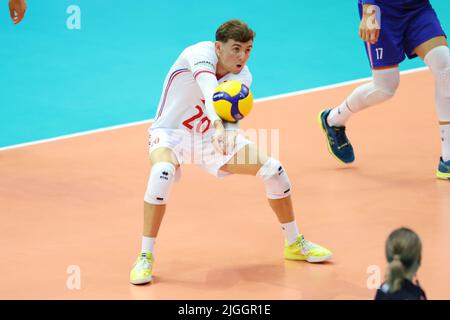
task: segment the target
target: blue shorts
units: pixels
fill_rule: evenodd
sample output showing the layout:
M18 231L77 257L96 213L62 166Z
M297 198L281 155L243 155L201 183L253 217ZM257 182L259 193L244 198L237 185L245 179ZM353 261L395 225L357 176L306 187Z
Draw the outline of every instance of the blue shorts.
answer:
M411 59L417 57L413 50L419 45L435 37L442 36L446 36L441 26L438 18L430 3L427 1L420 5L413 8L408 8L385 4L378 4L381 14L381 27L379 39L375 44L365 43L365 48L372 68L396 65L402 62L405 58L405 54ZM358 3L360 17L362 17L362 5Z

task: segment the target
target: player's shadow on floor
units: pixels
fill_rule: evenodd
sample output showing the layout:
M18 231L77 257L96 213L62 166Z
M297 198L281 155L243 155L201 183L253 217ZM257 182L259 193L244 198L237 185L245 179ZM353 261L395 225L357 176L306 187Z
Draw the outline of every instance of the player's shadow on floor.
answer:
M416 176L411 176L406 172L397 171L395 172L389 172L381 174L373 174L361 172L360 176L362 180L371 181L377 183L384 186L395 187L403 187L408 186L408 188L418 188L422 187L428 183L433 182L436 180L431 174L428 178L419 178Z
M169 282L175 285L183 286L205 292L211 291L212 296L216 296L215 291L223 291L228 290L231 294L233 288L241 285L245 286L244 282L257 283L264 285L279 287L282 291L273 290L273 293L267 293L267 299L324 299L324 296L331 299L344 295L353 297L357 299L368 299L369 295L368 289L356 285L350 282L339 280L339 276L333 269L333 263L331 262L312 264L306 262L284 261L279 264L252 264L231 266L206 270L206 279L203 281L194 281L174 279L161 279L162 282ZM245 294L247 299L257 299L261 297L260 292L253 297L250 290ZM255 290L262 287L255 285ZM251 287L252 283L246 286ZM243 289L244 292L248 290Z
M411 186L417 186L424 185L422 184L436 179L431 175L427 178L419 177L412 175L410 171L406 171L399 168L397 170L378 168L376 172L371 172L366 168L361 168L354 164L346 166L344 165L332 167L316 167L315 170L322 173L327 173L329 179L340 178L340 173L350 174L357 178L367 182L369 181L383 185L395 186L397 185L402 186L406 185Z

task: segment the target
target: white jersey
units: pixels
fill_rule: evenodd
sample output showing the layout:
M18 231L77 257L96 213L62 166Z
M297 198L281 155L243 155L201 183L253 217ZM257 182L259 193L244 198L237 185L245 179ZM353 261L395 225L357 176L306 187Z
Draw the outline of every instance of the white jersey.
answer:
M251 73L246 65L239 74L235 74L229 73L219 79L216 78L216 68L218 60L215 50L215 43L208 41L204 41L186 48L179 56L166 77L163 90L154 122L151 129L161 128L174 129L179 129L183 128L196 133L205 133L212 125L219 118L214 110L212 103L213 90L220 84L226 81L233 80L239 80L250 88L252 80Z

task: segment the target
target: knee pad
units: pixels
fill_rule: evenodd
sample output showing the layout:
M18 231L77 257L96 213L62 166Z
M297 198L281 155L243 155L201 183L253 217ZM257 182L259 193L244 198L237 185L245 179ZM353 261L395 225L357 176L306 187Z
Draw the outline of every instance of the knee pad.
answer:
M381 92L387 96L391 97L395 95L395 93L399 86L400 82L400 73L398 68L388 68L390 69L377 70L373 70L373 80L374 86L376 90Z
M286 197L290 195L291 191L291 185L288 177L282 165L277 159L269 158L264 164L257 172L257 176L259 176L263 179L266 191L266 194L269 199L281 199Z
M145 193L144 200L145 202L158 205L166 204L168 199L170 188L173 183L175 173L176 169L174 165L168 162L158 162L152 166L151 172L149 177L147 189Z
M387 100L393 97L399 85L400 81L400 74L398 68L392 68L388 69L378 70L373 70L373 78L372 87L369 91L366 96L367 102L371 105L378 104Z
M348 105L351 111L356 112L366 108L386 101L394 96L400 82L400 74L398 68L388 68L390 69L377 70L373 70L373 81L357 88L354 91L348 99Z
M435 79L438 91L446 98L450 98L450 54L448 46L438 46L429 51L427 55L425 56L424 61L429 67L432 72Z

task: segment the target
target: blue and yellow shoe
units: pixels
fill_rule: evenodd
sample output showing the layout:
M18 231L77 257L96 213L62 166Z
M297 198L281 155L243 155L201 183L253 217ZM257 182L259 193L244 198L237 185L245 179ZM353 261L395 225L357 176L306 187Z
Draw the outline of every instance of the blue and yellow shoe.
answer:
M305 261L313 263L322 262L328 260L332 257L332 252L326 248L309 241L305 240L303 235L299 235L294 243L290 245L285 240L284 255L285 259L290 260L298 260Z
M148 283L152 281L152 268L154 259L151 252L142 252L138 257L130 273L130 282L133 284L143 284Z
M442 158L440 158L440 162L437 170L436 173L437 178L442 179L449 180L450 178L450 160L445 162L444 162Z
M327 140L327 146L330 153L338 160L344 163L349 163L353 162L355 158L353 148L345 133L345 126L339 127L329 126L326 119L331 111L331 109L325 109L320 112L317 118L319 124L323 130L326 136Z

